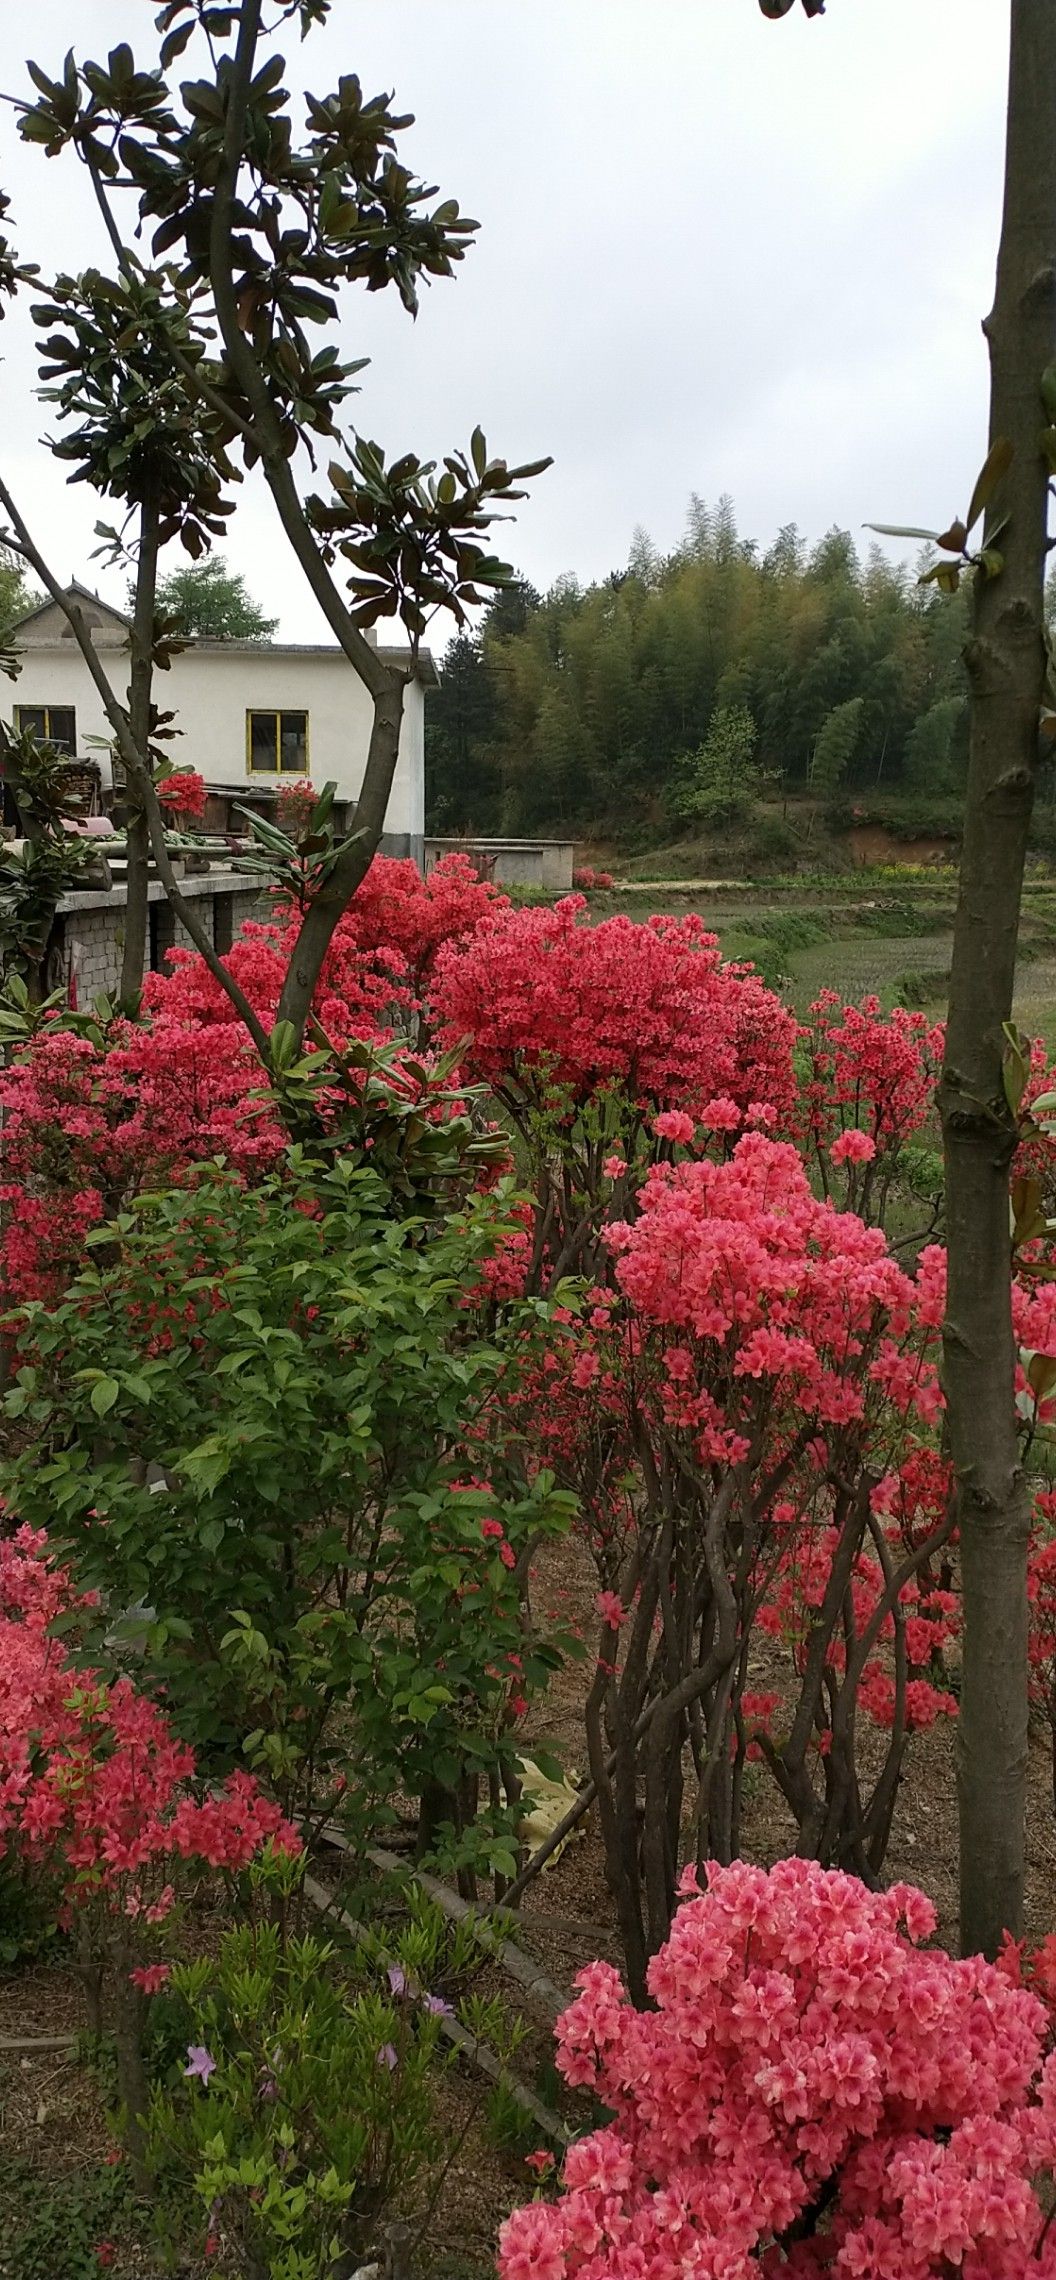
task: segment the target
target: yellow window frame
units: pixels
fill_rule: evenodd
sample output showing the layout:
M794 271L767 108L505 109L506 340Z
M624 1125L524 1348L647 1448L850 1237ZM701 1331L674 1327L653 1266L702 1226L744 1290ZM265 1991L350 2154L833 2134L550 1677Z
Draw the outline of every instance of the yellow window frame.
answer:
M54 713L67 713L73 716L74 730L73 742L70 753L71 759L75 756L77 736L76 727L76 706L69 704L37 704L23 703L13 707L13 720L16 731L21 731L23 725L22 718L23 713L43 713L45 722L43 741L52 742L51 718Z
M275 708L256 706L246 708L246 774L256 780L281 780L284 775L288 778L311 779L310 713L307 707ZM281 766L281 720L288 713L295 713L304 720L304 770L283 770ZM252 764L253 722L263 718L271 718L275 727L275 751L276 765L274 770L255 769Z

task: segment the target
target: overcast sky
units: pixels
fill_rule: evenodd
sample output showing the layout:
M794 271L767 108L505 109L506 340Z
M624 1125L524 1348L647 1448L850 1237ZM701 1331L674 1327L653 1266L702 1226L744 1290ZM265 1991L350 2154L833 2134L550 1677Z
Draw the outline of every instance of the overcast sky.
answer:
M301 49L289 38L290 84L324 92L341 71L356 70L370 93L391 90L417 121L404 140L410 163L481 222L480 237L453 279L430 287L413 325L392 294L344 296L342 349L371 356L355 421L391 449L442 452L482 423L492 449L511 459L553 453L555 464L502 535L502 549L542 589L566 571L586 581L624 563L637 524L664 550L678 541L689 494L733 494L741 533L766 541L791 520L812 540L836 522L857 532L866 519L943 524L963 506L985 449L987 372L980 322L991 297L1000 205L1009 0L829 0L825 17L766 23L752 0L334 0L330 23ZM124 587L89 561L97 509L41 448L49 413L35 401L32 345L24 311L2 328L0 460L60 576L79 575L120 602ZM23 148L5 109L0 181L13 196L20 250L48 270L105 263L106 251L77 165ZM1 0L0 90L24 92L26 51L56 69L69 44L88 57L127 37L142 61L154 60L153 0ZM225 551L291 639L319 638L320 622L262 495L246 485Z

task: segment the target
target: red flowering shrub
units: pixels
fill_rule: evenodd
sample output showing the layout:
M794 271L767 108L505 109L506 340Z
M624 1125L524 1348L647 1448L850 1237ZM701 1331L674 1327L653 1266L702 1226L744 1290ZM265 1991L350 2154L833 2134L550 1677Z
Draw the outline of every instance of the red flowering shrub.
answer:
M66 1575L49 1562L45 1537L24 1528L0 1543L0 1855L10 1846L56 1869L67 1910L77 1912L102 1896L108 1910L131 1922L162 1923L173 1905L172 1863L183 1859L233 1871L244 1867L266 1842L298 1851L300 1838L250 1776L235 1773L216 1796L195 1795L195 1754L177 1739L165 1715L122 1678L107 1682L94 1671L76 1667L49 1628L57 1616L78 1607Z
M585 893L592 891L607 891L612 889L614 882L612 874L588 865L578 866L573 872L572 883L574 891Z
M170 775L159 781L156 787L159 803L166 812L175 817L199 822L204 815L207 795L205 779L194 769L177 768Z
M943 1288L931 1253L913 1278L890 1255L883 1232L815 1195L795 1147L749 1132L724 1162L706 1157L653 1167L638 1194L635 1220L607 1226L617 1288L594 1287L579 1317L567 1314L535 1375L530 1424L540 1459L576 1490L604 1599L596 1676L586 1712L591 1771L631 1981L639 1993L647 1955L668 1933L691 1762L697 1795L692 1815L701 1852L727 1858L740 1848L744 1762L761 1751L795 1822L800 1850L875 1877L882 1865L908 1734L954 1706L940 1664L955 1614L937 1556L951 1529L948 1474L930 1462L929 1436L942 1410L935 1364ZM888 1734L880 1770L868 1781L858 1757L860 1710ZM766 1633L787 1659L775 1691L772 1649L763 1693L755 1671ZM644 1790L645 1820L641 1854L624 1839ZM629 1737L611 1763L608 1735ZM625 1613L613 1634L613 1596Z
M683 1902L666 1945L648 1967L653 2010L633 2009L613 1968L598 1962L579 1975L580 1994L558 2025L558 2066L569 2082L590 2089L614 2117L567 2152L559 2198L517 2210L500 2233L500 2280L671 2280L689 2272L705 2280L819 2280L951 2280L1043 2280L1056 2274L1056 2234L1046 2214L1056 2151L1056 2054L1045 2057L1049 2017L1035 1995L977 1956L960 1961L919 1945L934 1932L935 1910L912 1886L871 1894L855 1879L788 1859L768 1873L741 1863L708 1870L708 1890Z
M279 829L295 840L304 834L310 827L319 796L318 792L310 779L300 779L296 783L280 785L276 803L276 821Z
M424 878L413 861L376 856L338 928L334 941L361 953L394 951L403 959L411 991L419 998L427 987L438 952L447 944L461 942L481 924L499 918L510 909L508 898L490 881L481 879L467 856L454 851L441 858Z
M694 918L637 923L621 916L594 927L582 924L583 898L571 897L552 908L507 910L440 952L430 999L441 1040L462 1047L465 1071L486 1081L520 1133L536 1198L534 1237L523 1250L531 1286L545 1288L572 1271L601 1279L607 1271L602 1235L607 1219L632 1208L637 1187L650 1165L699 1136L725 1154L741 1129L787 1122L793 1108L795 1019L752 971L721 963L716 939Z
M452 1045L467 1038L467 1065L505 1097L535 1103L553 1088L579 1109L605 1089L618 1088L641 1114L677 1107L706 1120L709 1106L732 1104L736 1122L745 1123L753 1103L763 1103L781 1118L790 1112L794 1096L792 1049L798 1029L793 1016L751 970L722 964L716 937L696 918L653 917L643 925L621 915L593 927L580 924L585 904L573 895L554 906L505 911L439 953L431 999L442 1039Z
M410 1003L404 960L398 952L363 952L335 936L322 974L314 1010L328 1036L340 1044L351 1038L389 1037L394 1013ZM242 1034L241 1020L227 993L197 953L177 947L168 953L168 972L147 977L142 998L147 1011L192 1026L224 1026L237 1036ZM263 1023L272 1026L296 929L292 924L247 922L224 961ZM260 1083L259 1064L252 1060Z
M148 1184L180 1184L196 1166L221 1154L249 1178L275 1162L286 1137L267 1097L259 1062L226 993L196 952L170 951L168 973L148 976L143 991L145 1022L113 1022L101 1046L54 1023L44 1025L0 1077L0 1106L4 1119L4 1224L0 1247L0 1276L7 1301L54 1295L82 1259L85 1234ZM484 914L506 907L494 888L477 880L465 858L453 854L423 880L413 863L378 858L336 932L325 962L314 1011L334 1045L390 1039L396 1020L409 1027L417 1015L417 992L439 946L473 928ZM293 917L271 925L249 922L225 961L265 1025L272 1025L297 926ZM159 788L187 780L185 771ZM435 1113L455 1114L453 1103Z
M122 1021L113 1022L103 1045L54 1024L46 1024L0 1076L0 1103L4 1124L4 1215L0 1269L6 1302L53 1297L82 1259L85 1234L148 1184L181 1184L194 1166L222 1155L247 1177L275 1162L285 1137L262 1087L260 1067L243 1032L235 1025L190 1024L156 1009L149 1025Z
M251 1776L237 1771L213 1794L196 1781L195 1753L177 1739L165 1714L123 1678L107 1680L94 1670L76 1666L48 1626L91 1604L73 1595L67 1576L48 1561L44 1536L24 1528L0 1543L0 1859L9 1852L53 1886L61 1903L61 1920L79 1927L79 1952L96 1999L104 1965L114 1972L119 2085L128 2113L128 2147L136 2152L145 2098L141 2048L146 2000L166 1982L169 1966L157 1960L156 1935L173 1911L181 1881L210 1872L243 1870L270 1845L280 1852L300 1852L301 1838Z
M826 1192L830 1192L833 1168L845 1167L844 1202L865 1217L882 1222L901 1150L923 1129L931 1112L942 1059L945 1028L922 1013L896 1008L885 1016L876 997L868 996L857 1006L845 1006L834 991L823 991L812 1005L803 1043L809 1062L803 1093L802 1139L814 1154Z

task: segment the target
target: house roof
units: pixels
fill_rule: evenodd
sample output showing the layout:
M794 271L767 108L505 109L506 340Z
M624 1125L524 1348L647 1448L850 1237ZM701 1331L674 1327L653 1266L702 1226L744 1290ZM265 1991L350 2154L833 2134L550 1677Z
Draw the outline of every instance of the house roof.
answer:
M343 655L337 643L289 643L253 640L200 637L185 643L186 649L202 653L262 655L281 657L308 656L322 658L336 658ZM434 658L429 650L423 648L418 654L416 677L427 687L438 685L438 674ZM378 648L376 653L384 662L406 667L410 654L405 648L388 646Z
M127 630L131 630L131 622L127 616L77 580L71 580L64 591L67 598L77 602L89 604L94 612L101 612L103 617ZM12 635L19 633L46 614L60 606L49 594L32 610L19 619L11 629Z
M342 654L337 643L288 643L257 640L199 637L187 641L185 647L200 653L260 655L279 657L311 656L321 658L336 658ZM104 620L130 632L131 620L77 580L72 580L65 589L66 598L91 605L93 612L101 612ZM439 685L435 659L427 648L418 652L416 678L427 688ZM12 639L58 605L50 596L17 622L11 630ZM377 649L378 657L387 664L406 666L410 652L400 647L389 646Z

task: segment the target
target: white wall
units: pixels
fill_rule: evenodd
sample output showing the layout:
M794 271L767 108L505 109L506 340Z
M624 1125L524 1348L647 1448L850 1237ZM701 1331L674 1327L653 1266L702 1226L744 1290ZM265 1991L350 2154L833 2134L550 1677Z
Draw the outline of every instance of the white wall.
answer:
M293 780L247 771L246 708L308 711L309 771L317 786L334 779L341 799L357 795L365 765L372 709L367 691L339 649L294 651L262 646L251 651L227 644L200 644L174 657L169 671L155 675L154 695L160 710L175 710L180 733L170 747L175 764L194 766L210 784L238 789ZM0 688L0 715L10 723L17 705L73 705L76 709L77 753L100 761L105 782L109 781L109 755L89 740L110 736L101 701L79 654L67 640L31 639L28 628L19 679ZM408 835L419 845L424 828L424 689L417 680L406 690L399 756L386 818L386 834ZM124 701L128 678L127 653L110 645L109 628L96 636L97 648L118 696Z

